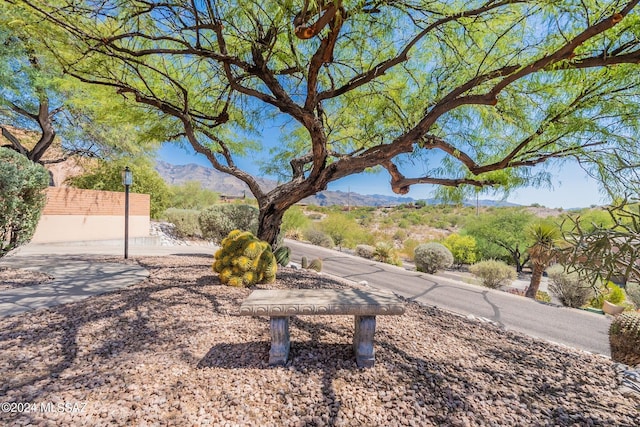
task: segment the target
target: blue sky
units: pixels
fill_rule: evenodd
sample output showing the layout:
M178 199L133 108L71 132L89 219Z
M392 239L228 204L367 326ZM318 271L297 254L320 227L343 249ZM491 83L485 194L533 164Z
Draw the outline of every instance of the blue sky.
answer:
M553 189L524 188L516 190L508 197L507 201L524 205L530 205L536 203L551 208L562 208L566 209L586 207L605 204L609 201L599 193L597 182L591 178L577 165L567 164L561 168L549 169L553 176ZM353 175L342 179L330 184L328 190L350 191L365 194L397 195L391 191L388 174L384 171L376 174L369 173ZM211 167L209 161L203 155L198 155L189 149L179 147L173 144L164 144L158 152L158 157L165 162L177 165L194 163L202 166ZM430 198L433 187L425 185L417 185L412 188L407 196L417 199ZM239 167L253 174L258 173L257 167L251 159L238 159L237 163ZM496 198L482 195L480 197L486 199Z

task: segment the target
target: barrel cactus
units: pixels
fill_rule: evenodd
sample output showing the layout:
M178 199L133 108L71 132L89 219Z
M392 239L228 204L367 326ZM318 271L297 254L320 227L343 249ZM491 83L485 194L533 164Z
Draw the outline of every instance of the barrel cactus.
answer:
M630 366L635 366L640 365L640 313L628 312L619 315L613 320L609 330L609 338L611 350L611 356L614 361L626 364Z
M221 248L216 252L213 267L214 271L218 273L221 283L236 287L250 286L259 283L269 283L275 280L277 268L277 261L271 250L271 246L267 242L259 240L250 232L243 232L234 229L221 243Z
M274 255L278 264L282 266L287 266L289 263L290 259L291 249L287 246L281 246L274 251Z
M313 270L318 271L316 272L321 272L322 268L322 261L320 258L316 258L310 262L307 268Z

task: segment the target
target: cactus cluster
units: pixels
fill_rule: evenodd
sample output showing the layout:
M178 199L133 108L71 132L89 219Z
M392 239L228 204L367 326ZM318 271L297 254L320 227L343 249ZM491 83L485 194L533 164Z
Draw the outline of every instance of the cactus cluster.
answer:
M271 250L271 246L266 242L258 239L250 232L243 232L233 229L221 243L221 248L216 252L213 267L214 271L218 273L221 283L236 287L250 286L257 283L269 283L275 280L277 268L277 261Z
M611 351L611 356L613 360L631 366L640 366L640 313L626 312L619 315L613 320L609 330L609 336Z
M308 257L303 256L301 260L301 264L302 268L314 270L318 272L321 272L323 264L322 265L322 260L319 258L313 259L310 263L307 258Z

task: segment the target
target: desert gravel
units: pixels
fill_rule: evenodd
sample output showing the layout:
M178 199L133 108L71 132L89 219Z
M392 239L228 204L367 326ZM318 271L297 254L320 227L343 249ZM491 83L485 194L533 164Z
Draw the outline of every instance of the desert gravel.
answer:
M294 317L291 323L292 349L287 367L268 367L269 318L236 316L240 303L252 290L221 286L211 269L210 256L141 257L135 260L151 272L147 280L121 291L97 296L75 303L0 319L0 403L0 425L57 425L296 426L496 426L564 425L640 426L640 401L619 394L614 364L606 358L555 345L408 301L405 316L378 316L376 336L376 366L370 369L357 369L351 349L353 318L348 316L320 316ZM277 282L259 288L314 287L338 288L352 285L304 270L280 269Z

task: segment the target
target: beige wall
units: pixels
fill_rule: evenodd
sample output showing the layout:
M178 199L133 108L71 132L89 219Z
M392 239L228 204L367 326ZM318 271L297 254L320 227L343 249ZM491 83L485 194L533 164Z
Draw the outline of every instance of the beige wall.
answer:
M112 240L124 238L124 215L125 197L124 192L115 192L88 190L83 190L65 187L49 187L47 191L47 202L43 214L32 239L34 243L43 243L98 240ZM150 205L150 195L130 193L129 203L129 238L149 237L150 223L149 213Z

